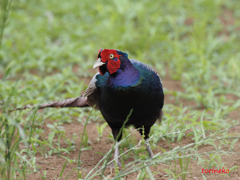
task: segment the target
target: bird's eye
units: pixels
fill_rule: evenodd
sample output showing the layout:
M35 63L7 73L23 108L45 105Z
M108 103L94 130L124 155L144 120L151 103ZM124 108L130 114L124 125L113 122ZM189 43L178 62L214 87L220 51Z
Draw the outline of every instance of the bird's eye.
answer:
M109 55L110 59L113 59L115 57L113 56L115 55L111 54Z

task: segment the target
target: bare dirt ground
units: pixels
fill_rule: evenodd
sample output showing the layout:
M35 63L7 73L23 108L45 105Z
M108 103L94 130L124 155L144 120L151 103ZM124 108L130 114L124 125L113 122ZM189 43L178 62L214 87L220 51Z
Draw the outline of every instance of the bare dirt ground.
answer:
M111 132L110 128L108 126L105 130L102 137L101 142L97 141L98 135L96 123L89 123L87 126L88 138L91 142L92 149L82 151L81 158L82 163L81 166L83 174L83 178L90 170L92 170L95 166L100 160L104 156L96 152L98 152L105 154L109 151L113 144L113 142L109 141L108 136ZM47 179L53 179L58 178L63 166L65 162L65 159L54 154L49 158L43 158L39 153L35 155L37 159L36 162L39 171L35 173L30 174L29 179L34 180L38 180L43 179L39 176L42 174L45 169L47 172ZM66 136L70 138L75 132L79 137L79 138L75 140L76 144L76 151L72 151L69 155L69 159L73 159L77 160L79 152L78 149L80 143L80 135L83 131L83 127L82 123L73 120L71 124L63 124L66 131ZM188 172L191 172L187 175L187 179L203 179L201 172L202 171L195 161L191 160L191 163ZM162 80L164 87L170 90L179 91L183 91L180 81L175 81L167 77ZM224 167L229 168L233 166L240 166L240 155L232 155L230 156L224 156L222 160L225 164ZM233 171L230 175L226 177L222 175L218 174L205 174L207 178L212 180L225 179L240 179L240 171ZM158 165L155 167L150 167L153 172L159 172L158 174L154 175L155 179L167 179L166 174L162 169L170 167L167 165ZM166 141L161 140L158 144L159 147L163 147L167 152L172 148L178 146L178 143L173 143L169 145ZM77 167L77 163L68 163L65 169L63 174L62 179L65 179L72 169ZM199 152L206 152L214 150L211 146L205 145L199 148ZM166 95L165 104L175 104L174 98L169 95ZM228 117L234 119L239 119L239 111L233 111ZM196 104L190 101L183 100L181 103L185 106L193 106ZM138 173L133 173L123 178L125 179L136 179ZM43 128L45 131L46 136L50 131L46 124L48 124L50 120L46 120ZM184 146L185 145L193 142L191 138L187 138L185 137L182 142ZM75 170L68 179L70 180L77 179L77 173ZM234 151L240 153L239 146L240 142L236 142ZM107 169L104 174L106 175L110 174L114 178L114 173L109 169ZM230 131L230 133L235 133L239 132L239 128L235 128ZM141 139L140 135L136 133L132 135L135 136L137 140ZM152 151L155 153L161 152L160 148L157 148ZM133 160L133 158L130 158L124 163L127 164ZM61 147L65 147L67 145L62 142ZM89 83L89 79L85 79L85 82ZM230 94L228 98L233 98ZM62 154L63 156L67 156L67 154Z

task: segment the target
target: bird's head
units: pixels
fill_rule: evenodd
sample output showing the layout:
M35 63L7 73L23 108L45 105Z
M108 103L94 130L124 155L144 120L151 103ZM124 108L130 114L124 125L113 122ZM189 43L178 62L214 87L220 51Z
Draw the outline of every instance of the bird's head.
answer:
M98 58L98 59L94 65L93 67L94 69L98 67L99 68L99 72L102 76L103 75L107 72L108 72L111 74L113 74L117 72L117 70L121 68L121 64L123 59L123 57L128 58L128 54L118 50L112 49L99 49Z

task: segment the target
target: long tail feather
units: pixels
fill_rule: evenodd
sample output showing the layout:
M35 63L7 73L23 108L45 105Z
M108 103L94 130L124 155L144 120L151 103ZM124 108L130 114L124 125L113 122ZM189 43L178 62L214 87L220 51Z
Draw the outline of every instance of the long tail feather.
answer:
M66 107L85 107L90 106L87 103L87 97L79 96L79 97L67 99L61 101L57 101L43 104L39 105L27 105L23 107L12 109L14 110L10 110L10 112L18 110L23 110L25 109L38 107L40 109L51 107L57 107L61 108Z
M162 120L164 114L162 110L160 110L159 116L158 120L160 124Z

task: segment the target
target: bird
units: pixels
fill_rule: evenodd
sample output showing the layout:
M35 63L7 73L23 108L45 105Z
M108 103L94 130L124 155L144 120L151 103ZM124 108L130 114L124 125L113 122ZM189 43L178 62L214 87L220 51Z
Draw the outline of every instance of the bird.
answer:
M98 68L98 72L93 77L84 94L78 97L68 99L39 105L29 105L19 108L13 110L19 110L36 107L40 109L50 107L86 107L91 106L100 111L103 117L110 127L114 138L116 142L114 157L114 160L118 166L122 166L119 158L119 143L122 137L122 133L121 128L125 125L126 128L131 125L135 127L144 138L146 143L146 150L149 154L150 158L153 158L154 156L149 143L149 134L151 128L157 120L161 121L163 114L162 110L164 103L164 93L161 79L157 73L149 66L137 60L128 58L128 54L122 51L115 49L99 49L97 57L97 60L93 66L94 69Z

